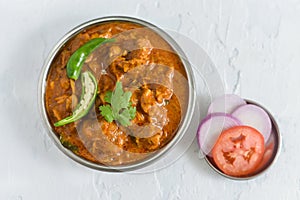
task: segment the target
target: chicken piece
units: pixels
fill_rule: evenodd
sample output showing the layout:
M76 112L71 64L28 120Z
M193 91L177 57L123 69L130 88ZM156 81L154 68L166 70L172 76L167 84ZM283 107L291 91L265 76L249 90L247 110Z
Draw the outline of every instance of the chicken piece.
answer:
M104 104L105 102L104 98L107 91L113 91L115 83L113 79L112 79L110 75L106 74L105 75L101 75L100 79L98 83L98 87L99 95L101 102L101 104Z
M114 141L115 140L114 135L115 135L114 133L118 130L118 126L114 123L110 123L105 120L103 120L102 123L101 127L104 134L110 137L108 138L112 141Z
M66 90L69 89L70 85L70 82L68 78L61 78L60 80L60 84L62 88Z
M161 140L160 142L162 135L163 131L158 131L158 132L150 137L144 138L135 138L135 141L138 147L141 148L145 149L145 150L149 151L157 149L161 144Z
M62 104L64 101L65 103L65 101L68 97L68 95L61 95L63 96L56 97L55 100L58 104Z
M151 124L155 127L160 128L158 129L163 129L163 128L168 122L167 109L156 104L156 105L150 107L148 114L149 114L148 119L150 123Z
M53 109L52 111L54 116L57 120L61 120L61 117L59 113L56 109Z
M83 121L83 123L82 128L80 132L84 138L91 140L96 137L100 130L100 128L99 124L97 120L87 120Z
M141 38L137 40L137 43L140 48L152 48L153 47L150 41L151 40L149 40L145 38Z
M160 141L162 136L161 132L162 134L162 130L160 133L158 133L150 138L149 139L150 144L151 144L148 148L152 150L159 148L160 144L161 144Z
M62 55L61 58L61 68L64 68L66 65L71 55L70 51L64 50L66 51L64 51L60 54Z
M147 88L146 87L143 91L142 95L141 96L141 106L144 112L147 113L148 113L150 108L157 103L156 102L156 101L153 94L153 91Z
M123 61L126 59L122 57L118 57L110 64L109 68L109 72L115 76L116 78L116 80L121 80L119 79L123 76L124 72L123 65Z
M128 139L127 136L127 134L122 131L115 122L110 123L105 120L102 120L102 122L101 129L102 127L102 132L107 138L110 141L114 144L120 147L121 148Z
M122 54L122 50L119 46L113 45L115 46L111 46L109 52L109 57L116 57L121 55Z
M170 100L173 94L173 91L170 89L164 86L161 85L157 87L155 91L155 96L158 103L162 103L166 100Z
M134 120L133 118L133 123L139 125L144 123L145 121L145 117L143 113L142 115L142 113L137 111Z
M73 41L70 45L69 47L72 53L74 52L90 39L89 35L86 33L82 33L78 35Z

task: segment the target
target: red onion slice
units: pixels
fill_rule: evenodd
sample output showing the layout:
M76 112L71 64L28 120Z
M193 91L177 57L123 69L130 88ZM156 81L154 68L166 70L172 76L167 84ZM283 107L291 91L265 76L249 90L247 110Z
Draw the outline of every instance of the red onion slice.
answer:
M240 97L236 95L232 94L226 94L224 95L219 97L214 100L210 105L208 109L208 114L215 113L232 113L235 109L239 107L239 106L246 105L246 101Z
M264 137L264 142L268 141L268 139L271 133L272 127L271 121L269 115L261 108L255 105L251 104L247 104L239 107L232 113L232 117L233 116L240 120L240 122L244 125L250 126L258 130Z
M197 134L197 138L198 144L203 153L207 155L211 155L211 149L212 151L214 145L222 131L235 126L241 125L240 121L234 117L228 114L222 113L214 113L209 115L204 119L203 119L198 128Z

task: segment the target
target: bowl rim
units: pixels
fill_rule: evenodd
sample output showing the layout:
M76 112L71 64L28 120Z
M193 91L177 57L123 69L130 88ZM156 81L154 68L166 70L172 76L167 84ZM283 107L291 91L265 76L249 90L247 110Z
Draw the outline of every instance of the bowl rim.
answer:
M281 134L279 130L279 127L274 117L273 116L265 107L258 103L252 100L247 99L243 99L245 100L247 104L252 104L258 106L264 110L268 115L270 118L272 125L273 130L274 128L275 138L276 141L274 151L275 155L272 156L272 159L269 163L256 173L252 175L244 177L237 177L225 174L213 164L211 162L208 157L209 156L204 156L204 158L207 163L210 167L212 169L219 174L229 179L240 181L249 180L254 179L260 176L269 170L274 164L278 159L279 155L281 151L282 143L282 138Z
M192 118L192 115L194 111L196 100L195 80L191 66L183 51L173 38L160 28L144 20L128 16L106 16L97 18L84 22L67 32L56 44L51 50L42 68L38 85L38 105L40 113L42 117L42 123L49 136L58 148L68 157L74 161L89 168L101 171L110 172L119 172L130 171L142 168L153 163L164 155L169 151L176 146L176 145L182 138L187 130ZM63 146L49 122L45 105L45 97L44 99L47 78L51 64L56 55L66 42L86 28L100 24L114 21L121 21L135 23L149 28L161 36L173 49L179 56L182 62L187 75L189 97L185 115L181 122L176 134L168 144L158 151L152 156L136 163L116 166L110 166L98 164L85 159L75 154L71 151Z

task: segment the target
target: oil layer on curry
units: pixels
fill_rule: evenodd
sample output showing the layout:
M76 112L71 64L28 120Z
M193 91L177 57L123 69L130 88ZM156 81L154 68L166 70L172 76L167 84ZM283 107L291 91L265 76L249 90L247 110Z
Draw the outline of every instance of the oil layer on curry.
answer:
M180 58L168 43L153 30L131 22L120 22L116 21L103 23L80 32L67 42L61 49L51 64L48 74L45 96L46 113L51 124L71 115L78 103L82 90L81 82L68 78L66 68L67 63L71 55L82 45L94 38L115 38L114 42L110 42L102 45L90 54L83 65L82 71L90 71L95 76L98 86L97 96L94 104L88 114L79 120L59 127L52 127L63 145L79 156L92 162L113 166L128 164L140 161L150 156L168 144L176 134L186 112L188 97L188 82L184 66ZM104 95L109 91L113 91L118 81L122 83L123 89L132 93L130 103L136 110L135 116L131 121L131 125L123 126L115 121L109 122L100 114L99 107L106 104Z

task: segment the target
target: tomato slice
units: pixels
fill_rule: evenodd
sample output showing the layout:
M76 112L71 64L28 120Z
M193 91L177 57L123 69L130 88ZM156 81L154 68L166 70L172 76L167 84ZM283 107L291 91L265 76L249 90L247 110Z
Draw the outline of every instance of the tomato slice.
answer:
M269 139L267 144L265 144L265 149L264 154L262 160L258 166L257 170L262 170L271 160L274 153L275 147L275 139L273 135L271 135Z
M214 161L220 170L224 172L225 174L239 177L248 175L252 173L256 170L262 159L264 154L264 139L261 133L255 129L251 127L247 126L236 126L223 131L220 135L212 150L212 154Z

